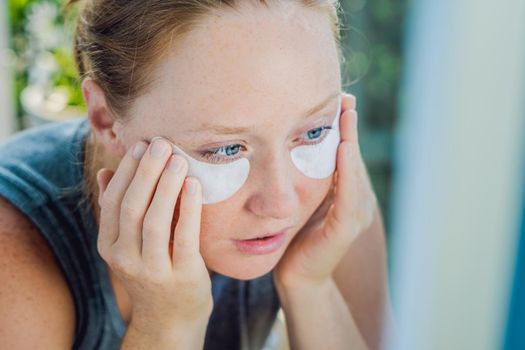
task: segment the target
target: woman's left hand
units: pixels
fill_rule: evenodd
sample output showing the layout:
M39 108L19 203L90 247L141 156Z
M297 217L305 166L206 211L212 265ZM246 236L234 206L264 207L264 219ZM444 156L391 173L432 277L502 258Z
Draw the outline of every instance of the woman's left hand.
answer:
M342 98L342 114L340 118L340 129L341 141L338 147L337 156L337 164L331 188L325 199L292 241L273 272L274 279L279 285L292 287L298 284L322 284L330 279L334 270L358 234L368 227L372 222L377 203L359 148L357 126L357 114L355 110L355 97L349 94L343 93Z

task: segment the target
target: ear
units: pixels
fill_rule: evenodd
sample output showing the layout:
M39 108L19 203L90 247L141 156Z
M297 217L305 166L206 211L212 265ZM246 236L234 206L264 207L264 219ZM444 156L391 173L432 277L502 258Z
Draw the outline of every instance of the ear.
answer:
M115 115L108 106L104 92L100 86L92 78L85 78L81 87L83 96L87 109L88 118L91 128L97 139L111 154L121 157L125 154L126 150L119 136L119 131L123 126L115 117Z

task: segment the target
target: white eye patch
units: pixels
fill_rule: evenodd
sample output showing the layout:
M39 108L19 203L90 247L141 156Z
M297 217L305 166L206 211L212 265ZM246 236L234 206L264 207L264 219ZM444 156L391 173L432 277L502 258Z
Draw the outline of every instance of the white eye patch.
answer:
M334 171L336 167L336 161L337 149L340 142L340 137L339 124L341 109L341 95L339 96L337 113L335 119L325 138L319 143L312 145L304 145L296 147L291 151L291 155L292 161L298 170L302 172L305 176L316 179L321 179L330 176Z
M243 185L248 177L250 170L250 164L247 158L242 158L226 164L213 164L199 161L193 158L175 145L172 143L173 153L177 154L185 158L188 162L188 176L197 177L201 184L203 197L203 204L213 204L224 200L230 197L238 191Z
M246 158L241 158L234 161L223 164L214 164L200 161L193 158L171 142L173 153L181 156L187 160L189 166L188 171L188 176L196 177L201 183L203 196L203 204L213 204L227 199L232 196L243 186L247 179L250 172L250 161ZM340 141L339 130L339 116L341 109L341 96L339 96L339 102L337 114L331 128L322 141L317 144L300 146L292 149L291 154L292 161L296 168L305 175L315 179L319 179L327 177L331 175L335 169L337 148ZM151 142L157 138L162 137L154 137Z

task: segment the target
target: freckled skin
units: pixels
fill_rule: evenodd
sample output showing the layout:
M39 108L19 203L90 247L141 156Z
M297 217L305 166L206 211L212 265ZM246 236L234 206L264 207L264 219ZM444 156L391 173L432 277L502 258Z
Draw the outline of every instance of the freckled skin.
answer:
M239 279L251 279L269 272L277 263L292 239L328 193L332 178L317 180L306 177L295 168L290 158L290 151L300 134L298 130L308 125L302 114L333 92L341 90L340 70L336 46L327 15L316 10L287 5L285 10L276 6L249 8L236 12L221 12L210 16L195 29L174 42L168 54L154 71L154 82L148 92L135 101L129 113L133 119L116 129L123 144L129 147L140 139L165 135L186 151L200 151L205 144L215 143L228 144L241 143L248 148L244 155L250 158L251 170L247 182L234 196L224 201L202 207L201 252L208 269ZM249 256L239 252L231 242L232 238L243 238L278 230L287 226L294 226L287 233L286 244L278 251L269 255ZM210 121L221 125L253 127L253 133L240 135L189 134L188 130Z

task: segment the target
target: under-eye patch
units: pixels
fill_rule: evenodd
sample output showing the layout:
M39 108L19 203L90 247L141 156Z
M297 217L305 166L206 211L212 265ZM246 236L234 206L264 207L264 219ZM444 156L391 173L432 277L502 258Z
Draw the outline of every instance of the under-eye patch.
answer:
M202 187L203 199L203 204L213 204L224 200L232 196L241 188L247 179L250 171L250 164L248 158L242 158L226 164L213 164L196 160L187 154L176 145L172 144L173 149L173 153L177 154L185 158L188 162L188 175L199 179Z
M241 158L234 161L223 164L215 164L204 162L194 159L174 144L171 144L173 149L173 153L180 155L188 161L188 176L197 177L202 185L203 200L203 204L213 204L227 199L232 196L243 186L247 179L250 171L250 161L246 158ZM306 176L316 179L321 179L330 176L335 169L337 148L340 141L339 124L339 117L341 110L341 96L339 96L339 103L336 117L328 133L321 142L311 145L298 146L291 150L291 158L296 168ZM161 137L154 137L152 140Z
M316 179L320 179L328 177L334 172L336 165L336 160L337 150L340 140L339 122L341 110L341 96L340 94L336 117L325 138L319 143L311 145L302 145L294 148L291 152L291 156L293 163L299 171L301 171L305 176Z

